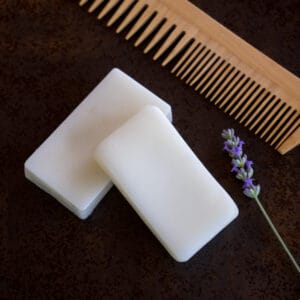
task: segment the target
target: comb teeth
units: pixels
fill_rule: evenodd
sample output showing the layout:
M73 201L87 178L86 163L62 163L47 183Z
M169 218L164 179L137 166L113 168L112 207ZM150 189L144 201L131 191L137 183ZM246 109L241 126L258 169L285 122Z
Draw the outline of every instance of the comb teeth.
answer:
M207 73L198 84L195 89L197 91L201 88L200 92L198 93L203 94L204 94L206 90L218 77L222 72L226 66L225 61L218 58L219 61L214 64L214 65Z
M95 11L104 1L105 0L97 0L95 1L94 1L92 5L89 7L88 12L91 13Z
M162 58L161 66L172 64L171 73L173 73L200 94L202 94L216 106L237 120L267 142L282 154L288 151L300 143L300 93L299 89L300 80L239 38L187 1L179 0L81 0L78 5L82 6L87 5L90 13L97 12L97 18L101 19L109 15L107 26L111 26L118 22L116 32L120 33L126 29L125 40L134 39L134 46L145 44L143 53L153 52L153 61Z
M146 5L144 3L140 2L136 2L132 8L126 16L120 25L117 27L116 32L119 33L123 31L138 15L142 12ZM132 1L126 1L122 2L125 3L127 8L128 8L132 5ZM114 18L114 15L113 16Z
M134 44L135 47L139 46L142 42L143 42L158 28L165 22L165 19L162 19L161 16L156 13L154 17L151 21L150 23L138 38Z
M195 71L195 68L197 68L203 59L208 55L210 51L206 46L202 45L201 48L198 49L195 54L195 57L192 58L192 61L190 65L188 65L184 72L181 76L181 79L184 79L189 73L191 77L191 75L190 73ZM181 69L178 73L178 76L181 72Z
M178 76L180 71L180 70L184 69L184 66L191 62L193 58L197 53L197 51L196 51L200 45L200 44L195 42L195 40L193 40L192 44L191 44L176 64L171 71L171 73L175 73L177 70L176 76Z
M98 17L97 17L99 20L103 18L105 16L116 6L119 1L120 0L110 0L104 7L98 15ZM99 0L102 2L103 2L103 0Z
M149 52L162 38L168 34L169 36L172 35L172 34L175 29L175 25L169 20L165 19L162 25L158 30L154 36L143 51L145 54ZM155 53L154 58L158 53L157 51L156 54Z
M143 11L142 15L139 18L132 27L125 37L126 40L128 40L144 25L151 17L151 16L155 14L151 11L152 10L147 8L149 7L144 7L136 5L135 10L136 8L136 13ZM128 22L125 22L125 26L127 23ZM145 9L144 11L142 10Z

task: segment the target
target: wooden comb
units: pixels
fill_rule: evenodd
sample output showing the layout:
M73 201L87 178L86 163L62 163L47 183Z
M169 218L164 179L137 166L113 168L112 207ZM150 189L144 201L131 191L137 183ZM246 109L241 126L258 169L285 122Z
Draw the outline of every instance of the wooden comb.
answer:
M156 60L162 56L162 67L172 62L171 72L208 99L215 105L237 120L267 142L282 154L284 154L300 144L300 79L282 67L213 19L191 3L185 0L80 0L79 5L91 4L88 9L90 13L97 10L99 20L109 13L111 14L106 26L110 26L118 21L116 32L119 33L126 28L128 32L125 38L128 40L134 36L136 39L133 46L138 46L143 42L147 43L143 53L147 53L152 49L158 48L155 52L153 59Z

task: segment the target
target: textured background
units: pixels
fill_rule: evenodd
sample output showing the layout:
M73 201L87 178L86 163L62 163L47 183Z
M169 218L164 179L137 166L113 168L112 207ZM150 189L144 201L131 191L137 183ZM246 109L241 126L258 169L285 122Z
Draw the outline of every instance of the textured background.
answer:
M247 143L247 153L255 162L255 176L262 186L262 201L282 235L299 261L300 146L283 157L216 108L205 101L150 58L104 26L104 21L99 22L76 5L76 1L42 0L2 0L0 14L0 156L0 226L1 230L0 299L224 299L298 299L300 295L298 275L272 233L255 203L242 195L240 183L229 174L229 160L221 150L220 131L232 125ZM114 187L88 220L80 221L51 197L26 180L23 174L23 164L26 159L110 70L115 66L119 67L172 105L175 125L202 161L236 201L240 210L240 217L235 221L187 263L181 264L174 262ZM271 57L300 76L299 1L203 0L194 3Z

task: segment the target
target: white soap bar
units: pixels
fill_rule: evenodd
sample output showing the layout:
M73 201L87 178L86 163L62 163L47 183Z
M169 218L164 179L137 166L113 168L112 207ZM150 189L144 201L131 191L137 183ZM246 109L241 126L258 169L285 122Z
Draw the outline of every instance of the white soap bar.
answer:
M94 159L94 151L99 142L106 137L147 104L156 105L171 120L171 107L155 95L118 69L113 69L96 87L67 118L25 162L25 176L55 198L80 218L84 219L89 216L98 203L112 186L110 179L97 165Z
M148 106L142 110L98 145L95 154L95 158L99 165L104 169L121 192L142 219L175 260L182 262L187 260L192 256L208 242L238 215L238 208L227 193L202 164L176 130L159 109L153 106Z

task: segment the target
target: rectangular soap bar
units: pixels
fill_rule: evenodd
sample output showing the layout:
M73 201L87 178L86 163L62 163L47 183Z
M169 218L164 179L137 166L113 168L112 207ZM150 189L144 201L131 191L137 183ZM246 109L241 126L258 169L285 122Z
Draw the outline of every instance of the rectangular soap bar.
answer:
M124 73L117 69L113 69L63 122L25 162L25 176L34 183L54 197L81 219L87 218L110 188L112 184L109 178L97 165L94 159L94 152L97 144L120 126L143 107L150 104L155 105L171 120L171 109L169 105Z
M217 234L238 215L238 209L234 202L227 193L208 171L195 155L176 130L158 108L149 105L133 117L99 144L95 153L95 158L98 163L107 173L114 183L145 223L175 260L181 262L186 261L191 257Z

